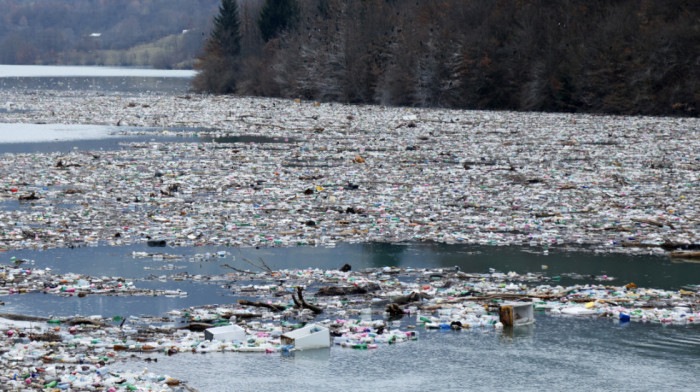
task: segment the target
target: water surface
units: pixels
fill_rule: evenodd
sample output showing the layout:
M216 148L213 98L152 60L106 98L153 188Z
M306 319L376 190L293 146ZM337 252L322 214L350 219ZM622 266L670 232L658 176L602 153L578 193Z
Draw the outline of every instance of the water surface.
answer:
M170 93L185 93L189 91L191 79L195 75L195 71L189 70L165 70L111 67L67 66L0 65L0 89L36 90L89 91L138 93L147 92Z
M574 319L537 314L534 328L499 333L479 331L428 331L418 328L419 340L388 346L381 346L376 350L357 350L334 347L330 349L296 353L292 356L241 354L180 354L165 358L160 355L158 363L134 363L129 365L135 370L145 366L153 372L186 378L192 387L207 392L277 390L302 391L363 391L382 390L399 391L422 390L430 391L497 390L502 388L521 391L626 390L645 391L666 390L693 391L698 383L700 339L693 328L632 324L621 326L608 320Z
M419 328L419 340L365 351L338 348L296 353L292 356L247 354L179 354L169 358L157 353L158 362L140 362L112 365L115 369L149 370L188 381L189 385L203 392L281 390L330 391L399 390L455 391L504 389L525 391L560 390L633 390L638 391L697 390L700 380L700 332L697 325L686 326L634 323L623 324L607 319L569 318L537 313L535 325L524 329L493 331L426 331ZM11 256L28 260L28 267L52 269L56 273L72 272L95 276L119 276L134 280L137 287L165 290L178 288L189 293L187 297L128 297L87 296L83 298L35 294L3 296L3 312L48 316L92 315L113 316L163 315L170 310L196 305L234 303L238 296L224 285L175 279L176 274L215 275L227 272L223 264L250 269L242 260L263 258L272 268L337 268L348 262L354 270L388 266L419 268L459 267L464 272L487 273L490 268L503 272L538 272L564 285L598 283L597 278L604 275L615 278L614 286L634 282L639 286L675 290L687 284L700 284L700 264L674 263L666 257L652 256L604 255L552 247L545 256L540 248L481 247L439 244L341 244L333 248L298 247L294 248L154 248L139 244L120 247L97 246L76 249L28 250L0 253L0 263L9 264ZM0 67L0 88L143 92L154 91L181 94L189 90L189 76L171 73L85 67ZM0 144L3 152L51 152L83 149L118 148L120 137L103 127L87 126L87 137L65 140L20 141ZM131 257L133 251L181 255L180 261L158 261ZM219 251L231 252L225 257L190 263L196 254L214 254ZM236 139L226 143L280 142ZM405 318L400 327L417 324L410 318ZM32 208L7 204L2 209ZM171 263L177 270L158 269ZM158 136L146 135L144 141Z

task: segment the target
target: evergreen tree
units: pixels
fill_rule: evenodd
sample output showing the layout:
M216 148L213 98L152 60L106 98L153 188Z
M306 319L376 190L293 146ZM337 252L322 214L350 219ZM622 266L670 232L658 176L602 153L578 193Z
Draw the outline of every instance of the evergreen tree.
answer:
M258 23L262 37L266 42L275 37L283 30L293 27L299 15L299 6L296 0L266 0L263 6Z
M235 92L238 77L239 59L241 48L240 22L238 11L237 0L222 0L219 10L219 14L214 18L213 29L201 56L195 66L199 72L192 81L193 90L199 92L209 92L226 94Z
M234 56L239 54L241 37L240 34L240 23L237 2L237 0L222 0L219 10L219 14L214 19L214 27L211 34L210 44L217 47L224 55Z

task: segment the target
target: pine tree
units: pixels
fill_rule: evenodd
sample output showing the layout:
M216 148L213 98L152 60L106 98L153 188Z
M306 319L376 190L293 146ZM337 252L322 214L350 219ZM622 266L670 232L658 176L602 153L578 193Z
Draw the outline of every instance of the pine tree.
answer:
M213 29L201 56L194 67L199 71L192 82L193 90L199 92L209 92L225 94L235 92L238 76L238 70L240 61L239 56L241 49L240 21L238 11L237 0L222 0L219 10L219 14L214 18Z
M240 23L237 2L237 0L222 0L219 10L219 14L214 19L214 27L211 34L210 40L210 44L217 47L224 55L234 56L239 55L241 46L240 43L241 39L240 32Z
M275 37L283 30L293 27L298 17L300 11L299 6L296 0L266 0L263 6L258 23L262 37L266 42Z

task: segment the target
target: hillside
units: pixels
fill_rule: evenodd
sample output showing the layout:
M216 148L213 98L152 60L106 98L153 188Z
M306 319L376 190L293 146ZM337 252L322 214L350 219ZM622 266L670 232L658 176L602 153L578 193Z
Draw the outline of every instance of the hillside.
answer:
M251 20L241 11L241 51L231 62L214 50L212 60L200 64L203 72L194 85L201 90L355 103L481 109L697 116L700 97L700 0L577 0L552 2L543 0L452 0L430 1L400 0L286 0L282 3L297 3L297 13L287 28L279 28L279 19L270 18L272 35L245 28L256 23L257 14ZM228 75L225 70L237 69L234 75Z
M40 1L14 0L0 0L0 63L11 64L48 64L150 66L161 68L191 68L193 60L201 49L203 40L208 34L212 17L218 8L219 0L44 0Z

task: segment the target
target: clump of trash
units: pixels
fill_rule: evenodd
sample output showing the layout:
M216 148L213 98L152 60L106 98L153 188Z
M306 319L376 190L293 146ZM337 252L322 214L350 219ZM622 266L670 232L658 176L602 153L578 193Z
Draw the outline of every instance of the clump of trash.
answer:
M613 277L596 283L564 286L542 273L500 272L492 269L484 273L466 273L457 268L414 268L380 267L356 271L346 268L334 270L308 269L267 270L258 272L236 271L213 277L201 283L212 284L252 280L257 283L246 286L233 284L230 288L245 297L236 303L199 306L170 311L164 316L120 317L84 316L49 318L4 314L0 315L0 380L13 388L44 388L102 390L124 385L155 390L187 390L184 382L168 376L160 376L149 373L123 373L118 371L120 362L129 360L158 361L177 354L221 352L240 353L244 352L285 355L301 350L344 348L371 350L394 344L412 342L419 338L419 329L456 330L498 333L506 329L536 324L536 312L546 312L554 315L605 318L672 325L700 325L700 285L689 285L679 290L663 290L637 287L634 283L612 286ZM92 282L94 278L67 274L60 277L64 280ZM25 273L6 268L4 273L19 276ZM45 273L42 278L50 282L57 278ZM43 276L32 271L26 276Z
M116 277L93 277L74 273L56 274L49 268L42 269L34 268L20 268L13 265L0 265L0 296L17 294L40 293L68 296L74 296L83 297L87 295L132 296L187 296L187 292L177 289L164 290L146 289L139 289L132 280Z
M10 101L23 111L0 113L0 122L113 125L115 133L151 135L153 139L122 143L118 149L1 155L0 172L5 184L0 193L0 235L3 249L121 245L145 242L153 246L332 246L339 242L429 242L529 246L545 252L554 245L580 247L599 252L672 254L676 257L696 257L700 244L698 159L700 119L686 118L625 117L572 114L470 111L357 106L249 97L141 95L126 97L109 93L0 91L0 100ZM193 142L172 142L164 137L187 137Z

